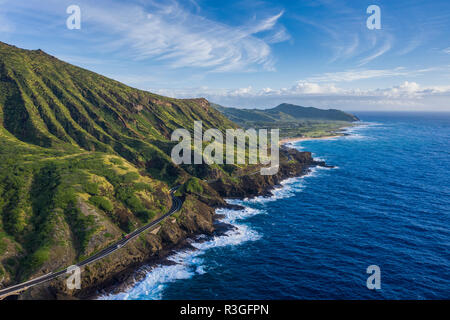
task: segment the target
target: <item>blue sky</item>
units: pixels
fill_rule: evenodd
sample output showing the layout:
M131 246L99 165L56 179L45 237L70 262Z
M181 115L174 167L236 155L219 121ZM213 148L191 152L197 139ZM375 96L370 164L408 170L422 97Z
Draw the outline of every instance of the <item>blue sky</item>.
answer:
M141 89L180 98L202 96L226 106L264 108L287 102L319 107L334 107L349 110L450 110L450 4L449 0L433 1L416 0L322 1L273 1L141 0L116 1L58 0L0 0L0 40L27 49L41 49L63 60L94 71ZM381 10L381 30L369 30L366 25L368 5L378 5ZM81 10L81 30L68 30L66 8L71 5L78 5Z

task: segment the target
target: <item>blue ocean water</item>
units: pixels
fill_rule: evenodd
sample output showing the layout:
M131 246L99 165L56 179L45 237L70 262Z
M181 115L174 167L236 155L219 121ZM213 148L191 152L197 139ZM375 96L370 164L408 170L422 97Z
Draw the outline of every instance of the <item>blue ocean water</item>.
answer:
M247 207L243 211L220 210L225 216L224 221L232 224L236 227L226 235L209 239L197 239L192 245L198 249L179 252L170 258L175 264L157 266L148 271L146 278L126 292L102 297L108 299L450 299L450 114L425 113L356 113L365 123L348 131L349 136L333 139L296 142L291 147L312 151L315 157L337 167L333 169L314 169L308 176L285 180L282 186L276 189L273 197L232 201ZM369 290L366 286L367 275L366 270L369 265L379 265L381 272L381 290Z

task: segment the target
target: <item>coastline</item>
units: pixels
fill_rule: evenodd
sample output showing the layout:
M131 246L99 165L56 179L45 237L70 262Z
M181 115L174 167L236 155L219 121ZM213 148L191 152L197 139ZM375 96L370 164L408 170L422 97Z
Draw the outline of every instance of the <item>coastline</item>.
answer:
M230 206L217 208L215 210L214 222L215 230L212 234L198 233L184 239L181 243L166 251L165 254L151 261L150 260L137 266L131 267L122 273L122 278L118 281L103 285L95 293L79 298L91 300L128 300L128 295L133 296L132 291L142 286L146 287L145 281L149 279L158 283L158 287L150 288L149 293L152 297L148 300L160 300L159 294L161 294L159 286L164 285L174 280L181 280L189 278L191 264L200 255L212 247L229 245L228 240L232 242L237 238L244 236L246 232L242 232L240 224L235 224L235 221L229 221L231 217L221 212L229 210L232 212L238 212L243 211L247 208L237 205L228 205ZM159 275L163 275L159 280L155 280ZM172 270L174 279L170 279L171 276ZM248 238L243 241L253 241ZM203 274L202 270L199 274Z
M234 229L234 225L221 221L222 216L215 211L220 208L231 209L237 209L235 205L215 203L202 203L201 199L196 199L196 207L203 206L204 213L185 211L186 219L195 216L201 221L204 215L209 216L208 221L199 224L194 218L188 225L184 222L168 223L156 234L149 234L145 236L153 248L141 248L141 241L135 241L134 245L118 256L118 254L112 256L114 263L104 264L89 270L87 278L88 282L81 292L74 293L66 292L61 282L52 284L49 292L43 296L39 293L27 295L20 297L25 299L48 298L56 293L55 298L62 299L70 297L77 299L96 299L120 292L125 292L145 278L149 270L158 265L169 265L173 264L170 257L184 250L192 248L191 241L202 235L209 237L224 235L226 231ZM220 181L214 183L210 186L219 193L221 198L245 199L262 196L267 197L273 196L272 190L281 184L286 179L305 176L310 172L312 167L321 166L326 167L325 162L314 160L309 152L301 152L294 150L285 150L286 155L297 160L295 163L287 162L282 165L277 175L269 177L249 176L237 185L239 189L229 189L230 185L220 186ZM317 138L323 139L345 135L345 134ZM296 138L294 141L312 139L310 138ZM254 187L248 189L249 184ZM207 211L211 212L210 217Z
M282 145L287 143L291 143L301 141L320 140L338 138L343 136L346 134L335 134L337 135L332 135L317 137L294 137L284 138L279 141L280 144Z
M221 213L223 209L240 210L246 210L247 208L235 203L227 201L227 205L215 207L213 220L216 227L214 232L202 238L205 234L201 232L184 239L181 244L175 246L158 259L145 263L139 267L129 268L126 276L118 283L107 286L102 286L101 290L95 294L91 295L88 299L104 299L109 300L114 296L129 293L132 288L138 288L146 279L150 272L160 272L161 267L176 266L179 262L174 262L173 258L174 256L176 261L178 256L186 254L189 251L188 256L197 256L203 249L197 248L194 243L203 243L223 237L231 237L234 235L226 233L238 230L237 226L233 223L222 221L227 218ZM285 188L283 182L293 178L301 178L309 175L317 167L332 167L322 163L321 165L314 159L314 164L310 165L303 171L293 175L289 174L285 175L274 185L266 185L263 191L257 194L247 195L242 195L238 197L224 198L231 200L242 200L255 199L260 197L269 198L276 196L273 191L279 187ZM308 137L286 138L280 140L280 145L300 141L317 140L332 139L347 136L346 129L352 127L352 125L341 128L342 132L319 137ZM182 264L182 268L187 266Z
M97 286L95 292L91 291L89 295L79 296L81 298L107 300L114 299L114 296L128 295L130 289L137 287L144 281L150 272L160 271L161 267L168 267L177 265L178 261L178 257L186 254L189 256L195 256L204 249L197 248L196 244L212 241L214 244L227 242L228 236L232 242L234 237L239 236L243 236L240 223L236 225L234 220L222 213L222 210L230 210L235 212L246 211L246 207L226 201L226 205L214 206L214 212L213 219L214 231L211 233L197 232L188 236L180 241L177 245L173 246L155 259L149 259L138 265L131 266L123 271L119 281L109 281ZM315 167L327 166L323 163L314 161L295 174L281 174L277 183L264 185L263 190L255 194L243 194L238 197L224 197L224 199L231 200L239 200L252 199L260 197L269 198L276 195L272 192L281 186L283 188L283 182L292 178L301 178L309 175ZM181 268L186 267L182 263Z
M145 280L148 273L162 266L168 266L178 264L170 258L189 251L195 252L202 251L193 244L199 241L199 237L206 236L201 242L210 240L219 237L229 237L228 231L236 231L236 225L233 223L222 221L226 217L220 213L222 209L238 210L244 210L247 208L240 205L230 203L226 201L227 204L223 206L214 206L214 214L213 219L214 231L208 235L200 231L186 237L177 244L166 250L157 259L149 259L137 266L131 266L122 272L122 277L120 281L111 281L99 286L97 291L84 297L91 300L104 299L109 300L113 296L119 294L123 294ZM312 163L308 165L301 171L296 174L291 173L281 176L277 183L265 185L261 191L255 194L243 194L237 197L224 197L224 199L235 200L239 200L252 199L260 197L269 198L275 196L272 192L280 186L283 186L283 182L292 178L301 178L309 175L315 167L332 167L312 159ZM308 137L286 138L280 140L280 146L291 142L339 138L348 135L344 132L318 137ZM352 125L340 128L343 131Z
M279 143L280 145L284 145L288 143L292 143L302 141L323 140L329 139L333 139L349 135L349 134L344 131L348 129L357 126L361 124L361 121L357 121L349 124L345 126L340 127L338 131L335 131L329 132L330 134L322 136L314 137L288 137L280 139Z
M240 204L233 203L252 199L256 199L261 197L269 199L276 196L273 191L286 188L283 182L287 181L294 178L302 178L311 174L316 167L320 167L320 165L312 165L299 175L289 176L284 177L277 185L272 185L265 187L264 192L248 197L243 196L238 198L225 198L227 205L214 208L214 212L213 223L216 229L210 234L199 232L186 237L178 244L166 250L157 259L150 259L136 266L131 266L122 272L120 281L111 281L99 286L97 291L78 298L93 300L114 300L113 296L127 295L130 290L136 287L145 280L148 274L163 267L175 266L180 263L176 257L186 255L196 257L198 253L204 252L205 249L200 248L195 244L203 244L211 241L217 245L217 240L235 236L233 233L239 233L241 225L223 213L223 210L230 210L236 212L246 212L249 208ZM254 239L247 239L243 241L254 241Z

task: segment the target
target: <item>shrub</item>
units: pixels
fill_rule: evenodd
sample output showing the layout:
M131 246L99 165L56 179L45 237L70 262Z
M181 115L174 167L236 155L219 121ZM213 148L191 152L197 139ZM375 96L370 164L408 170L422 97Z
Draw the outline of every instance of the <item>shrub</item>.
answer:
M112 212L113 208L113 206L111 202L106 198L101 196L91 196L89 200L90 202L96 206L104 211L108 212Z
M116 165L122 165L123 163L123 161L121 159L117 158L110 158L110 162Z
M151 192L153 192L154 191L152 186L148 184L144 183L135 183L134 185L134 189L137 191L141 191L145 190Z
M140 200L133 194L125 200L125 204L134 212L137 212L144 209L144 208Z
M123 175L122 174L122 179L123 183L130 183L138 179L139 179L139 174L135 172L129 172Z
M98 185L95 183L87 183L84 187L85 191L90 194L93 195L98 195L99 191Z
M1 255L5 252L7 248L7 244L5 240L1 238L1 235L0 238L0 255Z
M28 271L35 270L42 266L49 258L50 254L49 253L49 249L46 247L42 247L35 251L32 255L28 260L26 264L26 270Z
M145 223L145 222L149 221L149 220L154 218L156 214L153 211L145 209L137 212L136 215L141 221Z
M203 192L203 188L198 178L191 178L186 182L185 186L185 190L190 193L201 193Z

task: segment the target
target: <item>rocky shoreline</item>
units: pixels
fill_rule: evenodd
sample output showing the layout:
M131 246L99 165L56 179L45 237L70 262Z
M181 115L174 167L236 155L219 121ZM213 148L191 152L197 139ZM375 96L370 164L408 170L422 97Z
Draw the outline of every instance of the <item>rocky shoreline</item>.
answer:
M115 276L113 283L105 283L95 294L83 296L78 298L93 300L105 295L116 294L123 292L130 289L137 283L145 279L146 275L157 265L167 266L177 264L167 258L180 251L189 250L197 250L191 243L189 240L194 240L198 241L197 237L206 234L200 233L182 240L181 242L156 259L150 260L146 262L138 268L130 268L126 270L120 275ZM215 231L202 240L203 241L207 241L211 238L225 235L229 230L234 228L234 226L220 221L222 215L216 214L214 218L215 219L214 223ZM236 208L234 206L230 205L230 207Z
M126 247L106 258L84 268L81 275L82 281L81 290L71 291L66 288L65 279L55 280L44 285L32 288L20 295L18 299L34 300L43 299L94 299L100 295L121 292L143 278L151 267L160 264L172 263L166 258L177 251L187 249L191 246L189 241L202 234L208 236L215 236L226 233L233 226L220 222L221 216L215 213L215 209L222 208L240 209L238 206L230 205L225 202L223 198L246 198L258 196L271 196L271 190L287 178L303 176L309 172L311 167L318 166L330 167L322 161L315 161L312 157L310 152L301 152L291 148L281 147L280 152L282 159L278 173L272 176L250 175L241 176L238 182L219 179L209 184L201 195L187 193L184 197L184 205L177 218L169 218L159 227L130 242Z

